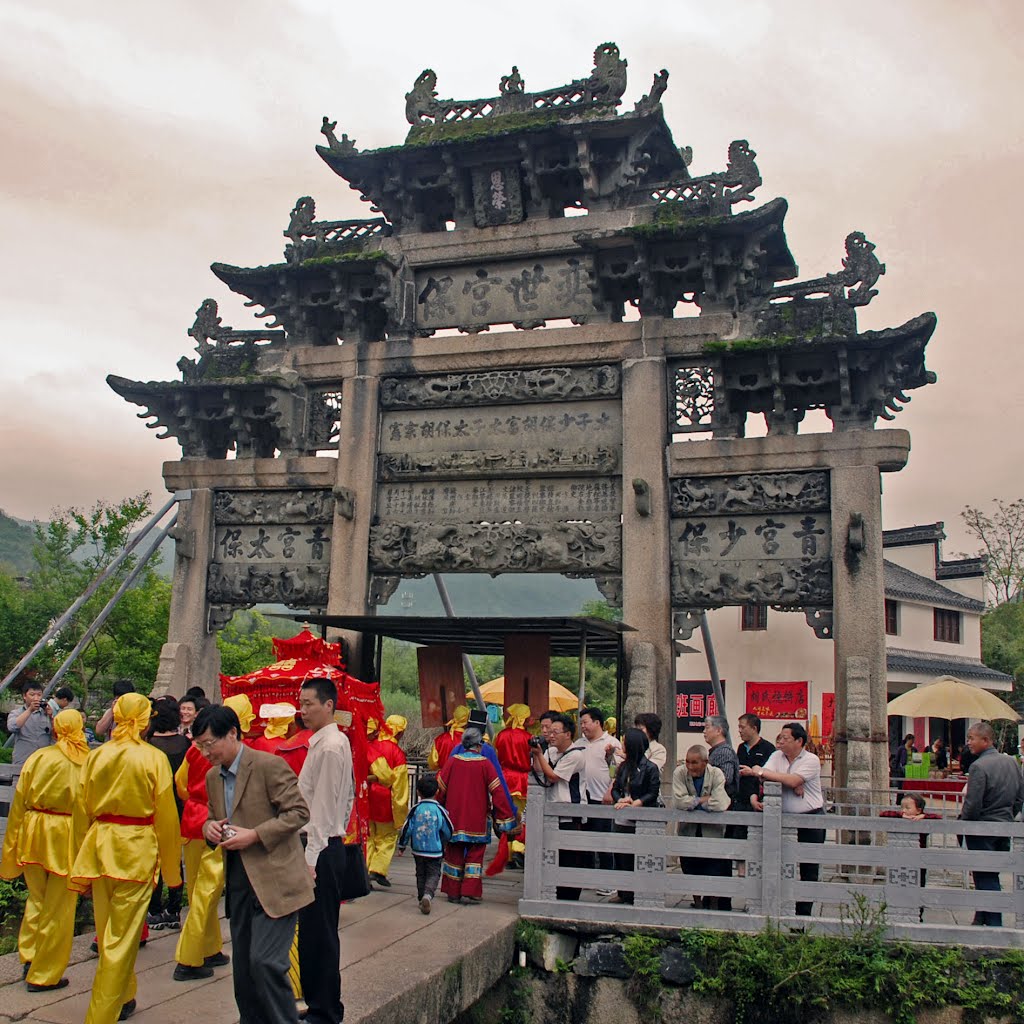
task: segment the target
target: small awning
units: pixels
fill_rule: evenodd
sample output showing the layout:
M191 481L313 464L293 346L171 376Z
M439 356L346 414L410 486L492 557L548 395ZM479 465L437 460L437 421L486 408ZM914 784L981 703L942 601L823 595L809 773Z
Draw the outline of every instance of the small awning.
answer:
M592 617L443 617L303 615L294 617L298 621L320 626L388 637L421 645L458 645L467 654L504 654L506 636L510 634L544 634L550 637L552 656L578 657L582 635L586 635L588 657L618 658L623 633L635 630L626 624Z

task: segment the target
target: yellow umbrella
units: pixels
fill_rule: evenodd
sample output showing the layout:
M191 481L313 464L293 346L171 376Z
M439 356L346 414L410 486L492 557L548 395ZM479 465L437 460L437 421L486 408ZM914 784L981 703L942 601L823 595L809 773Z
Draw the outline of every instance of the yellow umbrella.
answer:
M536 696L531 697L532 703L531 710L535 718L545 710L568 711L575 711L578 706L578 696L554 680L549 680L549 686L547 704L543 707L538 707L538 700ZM481 685L481 693L486 702L504 706L504 676L500 676ZM467 699L472 700L472 693L467 693Z
M1020 716L1016 710L995 695L979 687L947 675L913 689L893 699L887 706L887 715L900 715L917 718L930 717L950 720L968 718L974 718L991 720L1002 719L1018 720Z

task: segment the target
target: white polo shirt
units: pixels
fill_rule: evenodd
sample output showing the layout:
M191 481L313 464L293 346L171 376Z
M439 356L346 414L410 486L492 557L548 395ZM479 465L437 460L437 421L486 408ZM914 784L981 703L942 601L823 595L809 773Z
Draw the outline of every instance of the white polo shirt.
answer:
M803 779L803 796L798 796L792 788L782 785L782 812L787 813L805 813L822 809L823 805L823 795L821 783L821 764L819 758L809 751L803 750L791 763L782 751L777 750L769 756L764 766L765 772L775 772L798 775Z
M621 752L621 743L605 731L596 740L582 739L585 744L585 775L586 795L590 802L600 803L610 788L612 779L606 749L609 744L613 747L613 760L618 760Z

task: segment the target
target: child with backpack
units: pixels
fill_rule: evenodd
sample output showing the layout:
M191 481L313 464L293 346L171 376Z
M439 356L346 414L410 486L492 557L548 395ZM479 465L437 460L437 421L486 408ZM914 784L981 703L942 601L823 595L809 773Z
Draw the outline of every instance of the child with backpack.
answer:
M407 846L411 846L414 857L417 887L417 896L421 913L429 914L436 889L440 879L443 852L454 831L446 810L435 799L438 788L436 775L430 774L419 777L416 788L419 800L408 816L399 838L398 852L401 857Z

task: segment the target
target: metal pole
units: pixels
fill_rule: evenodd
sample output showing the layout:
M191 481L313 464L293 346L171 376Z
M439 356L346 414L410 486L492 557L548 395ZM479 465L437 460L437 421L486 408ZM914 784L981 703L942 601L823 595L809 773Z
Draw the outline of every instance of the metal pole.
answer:
M116 605L145 567L148 561L159 547L177 521L177 512L169 523L161 530L153 544L127 576L118 589L97 616L86 632L42 692L44 699L63 678L71 666L102 626Z
M714 648L706 612L702 611L700 621L701 635L708 665L709 673L713 692L720 710L720 714L725 721L724 735L726 742L731 744L730 731L723 689L720 680Z
M180 500L188 500L191 496L191 491L175 492L160 510L154 515L140 532L130 539L122 552L94 579L80 596L49 628L41 638L0 683L1 693L39 653L64 627L85 603L118 568L147 535L161 518Z
M474 668L468 655L464 651L462 655L463 664L469 678L472 692L480 710L486 714L486 703L482 695ZM434 573L432 575L447 617L454 618L455 614L445 582L440 574ZM487 718L487 734L493 741L494 735L494 725Z
M587 650L587 634L585 626L581 634L579 652L578 693L578 718L582 713L585 701L585 677Z

